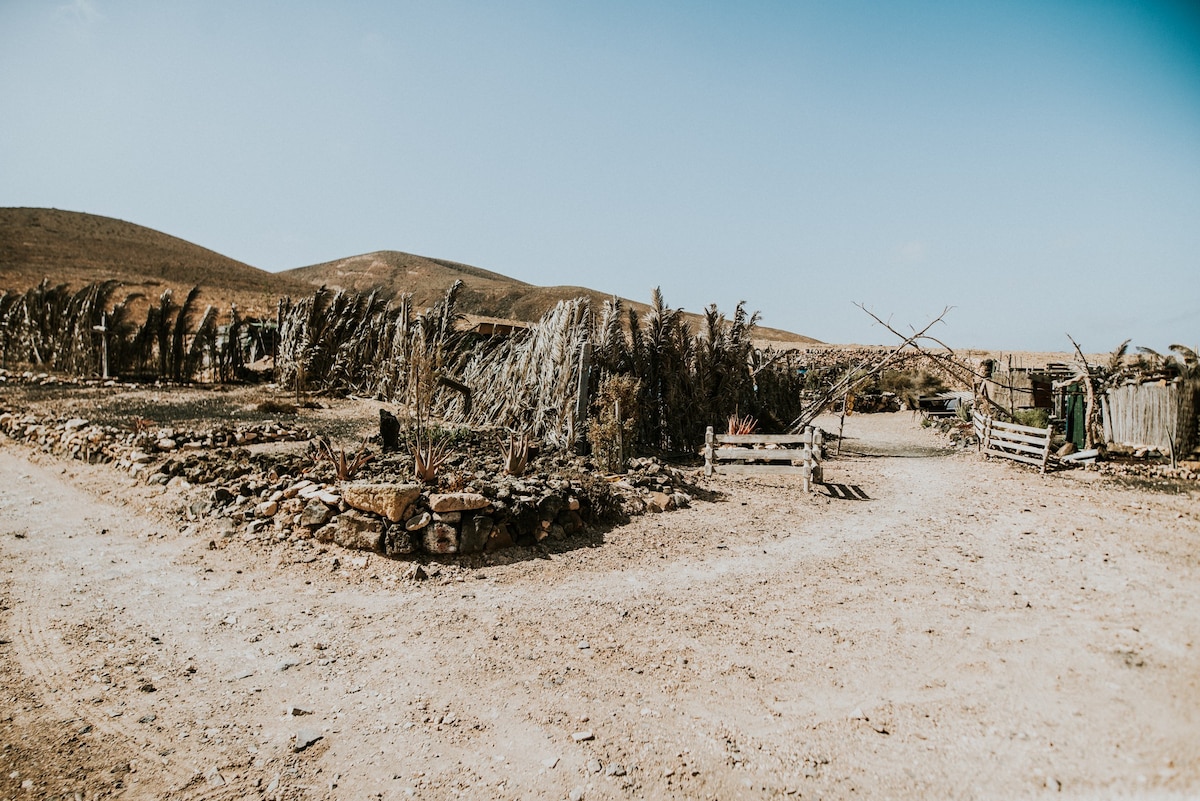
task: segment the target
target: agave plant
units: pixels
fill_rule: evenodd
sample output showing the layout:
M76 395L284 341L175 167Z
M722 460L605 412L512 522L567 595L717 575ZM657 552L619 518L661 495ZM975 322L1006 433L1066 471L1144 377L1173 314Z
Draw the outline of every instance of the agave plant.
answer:
M427 427L412 438L410 445L414 461L414 477L423 483L430 484L436 483L441 468L449 457L450 439L441 437Z
M354 478L363 467L376 457L368 451L366 439L360 449L353 453L348 454L344 447L334 448L327 437L317 437L314 444L317 460L333 464L338 481L345 481Z
M758 421L750 415L739 417L736 413L728 418L727 433L731 435L746 435L753 434L757 428Z
M528 464L530 445L528 434L522 433L519 438L516 434L510 433L507 444L501 446L505 474L520 476L524 474Z

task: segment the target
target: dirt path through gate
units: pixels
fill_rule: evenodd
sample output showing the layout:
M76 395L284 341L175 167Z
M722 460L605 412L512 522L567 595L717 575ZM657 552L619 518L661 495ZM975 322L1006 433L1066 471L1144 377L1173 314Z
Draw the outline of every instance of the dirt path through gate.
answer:
M533 798L1012 798L1060 789L1067 796L1184 797L1200 790L1200 497L1124 487L1083 472L1048 476L943 450L940 439L900 414L849 417L843 457L828 462L827 480L853 491L802 496L794 480L713 481L726 498L607 531L601 545L468 570L446 563L426 582L407 581L405 564L333 549L308 565L239 543L210 551L208 532L172 522L173 493L132 485L104 467L59 462L10 444L0 446L0 792L2 798Z

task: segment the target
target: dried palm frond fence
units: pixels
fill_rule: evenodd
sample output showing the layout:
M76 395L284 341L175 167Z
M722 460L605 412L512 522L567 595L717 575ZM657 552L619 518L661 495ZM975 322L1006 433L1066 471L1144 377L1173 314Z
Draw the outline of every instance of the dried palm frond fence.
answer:
M594 368L590 385L593 398L604 375L626 375L638 380L636 439L642 446L661 451L694 452L703 444L706 428L714 420L726 420L732 415L751 415L765 431L785 432L787 422L801 411L804 376L783 358L786 353L754 348L751 336L759 315L747 312L742 302L728 319L714 304L706 307L698 329L694 331L682 311L667 306L659 289L654 289L649 310L640 315L631 309L625 314L619 300L605 301L593 333Z
M636 378L635 418L628 420L638 446L661 451L695 451L703 442L707 422L737 413L754 415L765 427L797 413L803 379L768 352L754 349L749 338L758 318L739 305L730 319L710 305L695 332L681 311L668 307L656 289L648 313L625 312L619 300L606 301L597 316L586 299L562 301L534 325L500 341L456 329L459 284L454 285L440 303L422 313L414 312L408 295L388 304L376 297L320 291L311 298L280 304L278 380L287 387L367 395L411 408L422 405L446 423L501 426L561 448L579 442L583 419L607 377L617 375Z
M1190 379L1181 381L1132 384L1111 388L1102 395L1102 410L1105 441L1132 448L1156 449L1173 457L1188 454L1200 444L1200 380Z
M133 308L146 300L141 293L132 293L117 301L120 282L110 281L91 284L76 291L45 281L25 292L0 291L0 362L5 367L22 365L80 376L145 378L181 382L196 380L228 381L239 376L248 357L254 357L256 320L243 320L233 307L227 324L220 327L218 310L209 305L197 319L199 288L192 288L181 305L175 303L171 290L164 291L156 303L149 303L144 321L139 324L133 318Z
M365 395L396 403L453 424L484 424L511 428L563 447L575 440L575 400L589 328L586 300L562 301L526 332L503 340L475 336L458 330L456 304L462 282L456 282L438 304L422 313L414 313L410 294L388 304L378 296L320 290L313 297L281 304L279 354L276 366L279 383L301 391L312 390Z

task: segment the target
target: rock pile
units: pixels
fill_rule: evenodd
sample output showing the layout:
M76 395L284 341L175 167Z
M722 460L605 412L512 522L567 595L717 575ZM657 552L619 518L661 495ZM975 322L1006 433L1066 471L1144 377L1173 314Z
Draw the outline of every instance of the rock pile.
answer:
M288 541L301 548L319 542L392 556L469 554L568 538L591 525L649 512L662 512L689 506L697 490L688 473L650 458L634 459L627 473L604 478L589 470L586 460L558 453L541 457L536 470L519 477L505 474L490 455L473 455L470 445L455 461L456 471L438 488L405 482L405 455L392 455L371 464L376 474L356 481L336 481L331 466L318 460L311 450L294 453L257 453L244 446L257 442L309 440L309 431L268 423L218 427L205 431L160 428L129 431L76 419L41 419L27 412L1 411L0 432L47 452L95 463L108 463L147 483L188 490L200 485L209 487L200 498L192 493L184 515L194 521L204 518L219 520L227 536L241 535L246 541L261 543Z
M42 372L25 371L21 372L0 369L0 384L22 384L40 386L53 386L64 385L77 386L86 384L91 385L114 386L119 382L113 379L86 379L70 376L58 375Z
M112 426L99 425L82 418L42 420L30 413L0 412L0 431L10 437L36 446L45 452L94 463L116 462L118 466L137 476L163 455L181 450L190 451L262 442L287 441L307 441L312 435L304 428L283 426L273 422L218 427L205 432L160 428L128 432Z
M247 540L284 540L299 544L309 540L397 557L419 554L444 555L467 554L564 539L583 530L590 524L613 518L613 510L664 511L689 505L692 497L666 481L634 473L630 478L642 485L648 480L655 490L640 490L630 481L591 483L581 479L504 477L495 481L479 480L462 491L442 492L415 484L363 482L328 483L285 475L272 482L248 480L235 487L217 487L208 502L192 509L193 513L225 517L244 527ZM663 465L647 460L654 475L666 478ZM605 494L625 490L623 499Z

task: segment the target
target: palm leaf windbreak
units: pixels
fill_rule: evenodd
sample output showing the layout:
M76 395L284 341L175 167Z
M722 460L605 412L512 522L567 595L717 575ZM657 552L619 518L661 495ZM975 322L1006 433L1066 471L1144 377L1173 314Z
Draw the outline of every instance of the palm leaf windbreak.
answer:
M449 424L498 426L522 432L556 447L566 447L581 439L578 394L582 383L591 400L605 375L627 375L637 379L639 417L635 426L637 446L658 450L688 450L702 443L705 427L735 414L755 416L768 429L799 409L802 381L768 354L755 349L750 337L759 317L739 304L729 319L711 305L706 311L700 333L693 330L682 310L670 308L656 289L647 313L624 312L618 299L606 302L596 316L586 298L560 302L529 328L503 340L479 337L457 330L455 305L461 284L454 284L441 302L424 312L414 313L410 295L385 304L377 297L318 291L313 297L281 307L278 380L287 387L301 379L312 390L372 396L410 408L419 405ZM421 390L413 375L432 374L438 386Z
M411 408L419 403L427 413L452 424L501 426L560 448L583 440L584 413L607 375L636 378L638 417L630 422L635 448L679 451L694 448L702 441L705 427L737 415L752 415L768 430L797 409L801 382L769 353L754 349L750 338L758 317L739 304L729 319L710 305L697 332L682 311L670 307L656 289L647 312L623 309L619 300L606 301L595 315L586 298L560 302L534 324L508 338L484 337L460 330L457 302L462 285L457 281L435 306L417 313L408 294L389 301L376 293L358 294L321 289L298 301L280 300L274 328L276 380L289 389L370 396ZM149 301L136 294L117 301L118 284L106 281L75 292L45 282L25 293L0 292L0 356L5 366L25 365L99 377L106 359L109 375L186 382L196 380L224 381L238 378L246 364L262 355L260 334L272 327L209 307L199 312L200 289L189 291L180 305L169 290ZM131 310L136 300L146 316L139 325Z
M228 335L221 336L220 311L209 306L196 322L192 320L201 289L192 288L181 307L176 305L169 289L146 308L144 322L139 325L133 317L132 307L147 305L139 292L116 300L119 281L96 282L71 293L66 285L52 286L46 281L26 292L0 292L0 358L4 367L23 365L81 376L126 376L180 382L234 378L238 371L221 371L221 364L242 365L245 354L231 352L248 344L237 334L251 323L235 316Z

